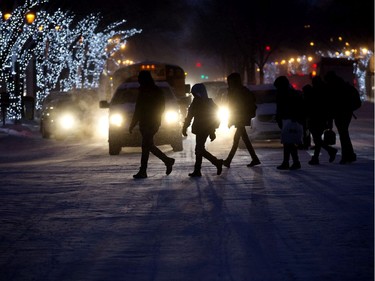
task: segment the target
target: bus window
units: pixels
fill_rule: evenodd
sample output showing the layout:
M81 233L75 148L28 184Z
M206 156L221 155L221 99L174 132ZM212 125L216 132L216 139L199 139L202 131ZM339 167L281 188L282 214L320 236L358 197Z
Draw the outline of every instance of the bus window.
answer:
M181 99L186 97L186 92L185 89L189 88L185 86L185 72L180 66L162 63L156 62L142 62L139 63L123 67L119 69L114 73L113 78L113 82L114 90L120 85L124 82L137 82L138 73L142 70L146 70L150 71L152 76L155 81L166 81L174 88L177 98Z
M163 81L168 82L171 87L172 87L180 105L181 112L184 116L187 112L187 108L191 102L191 95L188 94L190 89L190 85L185 85L185 73L183 69L179 66L175 65L162 63L158 62L143 62L135 64L126 66L119 69L113 74L113 89L116 90L118 86L125 82L138 82L138 73L143 70L147 70L150 71L152 76L155 81Z

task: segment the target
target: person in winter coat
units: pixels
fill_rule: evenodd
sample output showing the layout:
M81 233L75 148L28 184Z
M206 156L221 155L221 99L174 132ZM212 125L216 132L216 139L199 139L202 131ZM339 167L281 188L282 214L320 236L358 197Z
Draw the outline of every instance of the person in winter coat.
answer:
M283 144L283 161L281 165L277 166L277 169L284 170L296 170L301 168L298 153L298 145L302 144L304 115L303 112L303 99L302 94L295 90L290 84L289 80L284 76L280 76L273 82L277 90L276 101L276 120L281 130L281 141ZM290 155L292 158L293 164L289 166Z
M249 89L242 85L241 77L239 73L232 73L227 77L228 89L228 96L227 98L229 106L231 110L230 120L228 125L230 126L234 125L236 129L234 136L232 147L227 157L224 161L223 165L229 168L232 160L238 148L240 137L242 139L252 159L252 161L246 166L252 167L261 163L257 156L255 151L249 138L246 131L245 126L249 126L252 118L249 108L254 107L255 109L255 97L251 93Z
M304 95L306 112L307 118L307 125L312 135L315 146L314 149L314 153L311 159L308 163L311 165L318 165L321 148L325 149L329 155L329 163L333 162L337 153L337 149L328 145L323 142L322 137L324 130L328 129L332 129L333 125L333 117L330 111L331 108L330 103L331 105L330 99L327 93L327 89L326 85L320 76L315 76L312 80L312 85L307 85L303 87L303 91Z
M340 164L347 164L356 161L356 155L354 151L349 132L349 126L351 122L353 114L352 103L348 89L348 85L341 77L337 76L335 72L331 71L325 75L324 79L327 84L329 94L332 98L333 102L332 108L334 120L339 135L341 147L341 157Z
M129 131L131 134L133 129L139 122L139 127L142 138L142 147L141 166L139 172L132 177L137 178L147 178L147 170L149 155L150 151L156 156L163 161L166 166L166 174L169 175L172 171L172 166L174 165L175 159L166 156L160 149L155 146L153 139L161 124L161 120L165 107L165 100L164 95L161 89L157 87L149 71L140 71L138 77L138 81L140 85L134 113L129 127Z
M222 171L223 160L215 157L205 149L205 142L209 136L212 142L216 138L215 131L219 125L219 121L217 119L217 107L213 100L208 97L206 89L203 84L199 83L194 85L191 90L194 98L188 109L188 112L183 125L182 134L187 137L187 130L193 119L192 128L192 133L196 135L196 142L195 151L196 159L193 172L188 174L191 177L201 177L201 168L203 157L210 161L217 169L217 175L220 175Z

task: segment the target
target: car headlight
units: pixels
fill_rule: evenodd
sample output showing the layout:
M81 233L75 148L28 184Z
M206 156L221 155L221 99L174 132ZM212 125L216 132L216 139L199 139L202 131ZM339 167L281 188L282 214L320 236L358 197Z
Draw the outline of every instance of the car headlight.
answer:
M225 106L220 106L218 110L218 117L220 121L220 124L226 125L228 124L229 116L230 112L229 114L229 108Z
M179 120L179 113L177 111L169 110L170 111L166 111L165 114L164 118L167 124L168 122L168 124L177 123Z
M96 134L101 137L107 136L108 132L108 116L105 115L98 117L97 123Z
M76 122L74 117L73 115L69 113L64 113L66 114L62 114L59 118L58 121L59 126L63 129L70 129L74 127Z
M109 121L111 125L119 127L123 125L124 121L124 119L122 115L118 113L114 113L116 114L111 114L109 120Z

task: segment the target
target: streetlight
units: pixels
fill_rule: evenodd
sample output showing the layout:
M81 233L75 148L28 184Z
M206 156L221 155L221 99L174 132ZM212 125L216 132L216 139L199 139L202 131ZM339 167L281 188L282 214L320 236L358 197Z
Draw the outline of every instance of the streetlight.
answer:
M11 16L11 13L7 12L5 13L4 13L3 17L6 22Z
M25 22L30 25L31 24L33 23L36 17L36 15L33 11L29 10L25 15ZM10 12L6 12L3 14L3 18L5 22L6 21L10 18L11 18L12 14Z
M24 79L24 83L22 87L22 91L26 90L26 93L23 94L22 99L23 110L22 112L25 117L30 120L34 119L35 97L36 80L35 67L35 62L33 58L26 68L26 73ZM36 18L35 11L30 10L25 13L25 24L29 25L33 24ZM30 48L30 42L24 47L26 48ZM27 85L27 80L33 81ZM34 41L32 39L31 44L34 44Z
M8 11L4 12L3 17L4 21L8 21L12 30L19 31L12 34L9 40L9 53L5 55L11 57L11 64L6 71L10 71L9 75L9 79L5 86L10 93L14 93L11 96L12 100L10 113L14 114L15 112L17 118L18 118L21 108L24 104L24 100L21 94L25 88L25 80L27 75L26 66L21 69L19 60L19 55L16 50L16 46L14 45L19 37L22 36L23 29L23 25L31 25L35 21L36 15L32 10L27 10L27 12L19 15L18 14L11 15L14 13ZM32 44L31 40L24 40L22 48L25 49L30 48L31 44ZM26 73L21 73L20 74L21 70L26 72ZM13 22L12 17L16 17ZM21 19L21 21L15 20L19 18Z
M35 13L32 11L28 11L25 16L26 23L28 24L32 24L34 21L36 17Z

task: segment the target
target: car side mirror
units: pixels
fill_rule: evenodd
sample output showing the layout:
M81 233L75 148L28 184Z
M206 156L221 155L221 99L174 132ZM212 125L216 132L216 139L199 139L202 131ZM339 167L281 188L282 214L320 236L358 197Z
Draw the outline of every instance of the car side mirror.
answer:
M99 108L109 108L109 103L105 100L101 100L103 101L99 101Z

